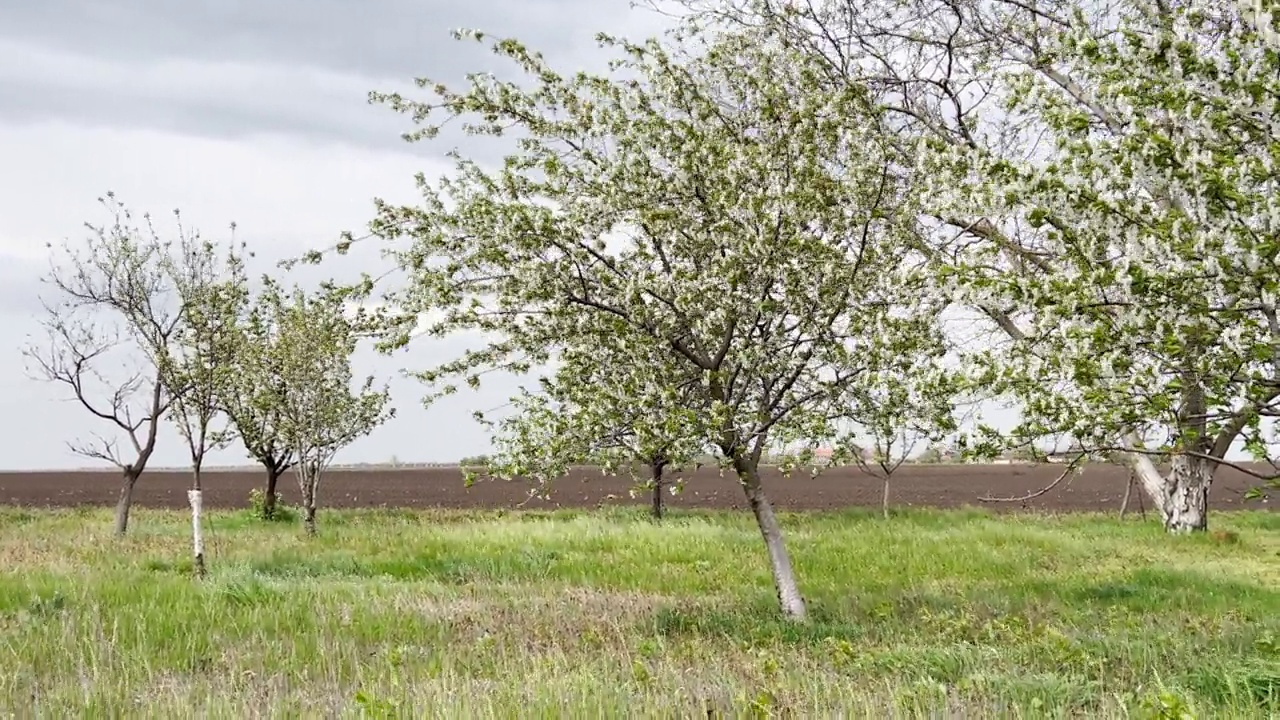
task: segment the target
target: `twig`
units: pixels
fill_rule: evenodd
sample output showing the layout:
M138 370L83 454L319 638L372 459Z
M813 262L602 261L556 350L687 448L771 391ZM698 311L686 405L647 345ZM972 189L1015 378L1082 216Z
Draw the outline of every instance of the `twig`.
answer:
M528 490L528 494L525 500L516 505L516 509L522 509L530 502L535 499L542 499L550 484L550 481L541 481L534 487Z
M1022 502L1036 498L1049 492L1059 484L1076 469L1080 459L1085 456L1081 455L1068 466L1055 480L1045 487L1022 496L1001 498L986 496L980 496L978 499L983 502Z

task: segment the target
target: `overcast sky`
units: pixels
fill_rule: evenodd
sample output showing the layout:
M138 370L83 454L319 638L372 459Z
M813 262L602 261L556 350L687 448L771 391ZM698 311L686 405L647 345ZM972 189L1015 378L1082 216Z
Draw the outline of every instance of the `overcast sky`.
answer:
M408 119L365 101L368 91L405 89L419 75L454 82L471 70L500 70L499 60L479 46L450 39L449 31L463 26L518 37L566 70L602 69L606 57L592 38L601 29L638 39L661 32L664 19L651 12L630 9L628 0L340 0L183 0L45 0L0 3L0 325L10 340L0 352L1 469L80 467L92 464L68 452L65 441L107 430L70 401L64 389L35 381L25 373L19 347L37 331L39 277L47 265L46 243L83 238L83 222L107 219L95 199L110 190L137 211L151 211L165 231L175 208L207 237L221 240L234 220L238 236L266 257L285 257L332 242L343 229L359 230L371 218L373 197L404 202L414 199L413 174L421 170L433 178L448 169L442 157L459 138L409 146L398 135L411 128ZM340 462L449 461L488 450L488 440L470 413L502 405L516 385L510 380L453 396L426 410L420 407L421 387L411 380L392 381L398 418L338 456ZM390 359L361 356L358 371L391 378L400 366L426 367L432 357L459 350L455 343L420 343L411 353ZM186 460L179 439L169 431L159 446L155 463L179 467ZM214 458L220 464L243 464L243 454L234 448Z
M661 33L668 21L652 11L630 9L629 0L311 0L43 0L0 2L0 327L10 339L0 350L0 470L92 466L68 450L67 442L111 430L73 402L65 389L30 378L19 350L29 336L38 334L39 278L47 266L47 243L84 239L83 223L108 220L95 199L110 190L134 209L156 214L161 231L172 231L171 209L181 208L185 223L213 239L225 239L230 222L237 223L237 236L268 261L331 244L342 230L360 231L372 217L374 197L402 203L415 201L414 173L436 178L450 169L444 154L458 145L468 155L494 152L491 140L478 148L456 135L410 146L399 135L413 128L408 118L366 102L369 91L411 91L416 76L456 83L468 72L510 69L482 46L451 40L450 31L462 27L519 38L564 71L603 70L609 56L593 40L599 30L639 39ZM488 451L488 438L471 414L502 407L518 386L513 378L489 379L479 392L462 391L424 410L421 384L398 376L400 368L425 368L464 349L465 340L419 341L406 353L389 358L362 353L356 371L390 380L398 417L338 455L338 462L447 462ZM154 463L181 467L187 460L181 440L167 426ZM362 271L378 260L372 248L347 258L340 273ZM248 462L237 447L210 458L222 465ZM989 407L987 419L1006 426L1013 416Z

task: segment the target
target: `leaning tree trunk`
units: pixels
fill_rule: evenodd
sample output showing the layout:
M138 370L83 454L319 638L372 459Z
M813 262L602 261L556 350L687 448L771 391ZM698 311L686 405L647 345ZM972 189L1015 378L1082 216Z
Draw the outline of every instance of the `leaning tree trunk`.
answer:
M122 485L115 513L115 534L119 537L125 536L127 532L129 521L134 489L140 473L130 469L123 472Z
M744 459L734 461L736 470L765 542L781 610L790 620L805 621L807 612L803 598L799 590L791 560L785 546L782 530L771 505L763 489L757 466Z
M1209 459L1179 454L1172 459L1171 470L1165 478L1162 514L1165 529L1171 533L1203 532L1207 530L1208 496L1217 464Z
M883 480L882 508L883 518L888 521L890 514L890 476L886 474Z

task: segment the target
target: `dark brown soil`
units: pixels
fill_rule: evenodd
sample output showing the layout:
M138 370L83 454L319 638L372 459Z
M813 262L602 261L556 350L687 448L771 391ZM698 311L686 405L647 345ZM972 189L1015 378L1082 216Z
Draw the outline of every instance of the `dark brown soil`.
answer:
M891 505L952 508L984 504L999 510L1107 511L1119 509L1129 473L1122 467L1096 465L1043 495L1025 502L981 503L980 496L1023 496L1052 482L1063 468L1050 465L904 465L892 479ZM514 508L527 500L527 485L486 479L465 488L461 471L455 467L372 468L334 469L325 475L319 494L323 507ZM42 506L114 505L119 488L119 474L102 471L0 472L0 505ZM765 474L766 489L778 508L800 510L880 506L882 483L852 468L827 470L816 479L800 473L787 478L774 471ZM603 504L645 504L650 501L644 493L630 498L631 479L601 476L599 471L583 468L552 485L550 501L530 500L526 508L593 507ZM735 479L711 467L687 474L684 493L667 499L670 507L741 508L746 504ZM250 490L261 485L262 473L240 470L207 471L205 482L205 507L246 507ZM185 507L189 473L157 471L144 474L135 489L135 503L149 507ZM1213 485L1211 506L1216 509L1248 508L1274 509L1279 502L1243 501L1243 492L1257 481L1242 473L1224 467ZM280 489L287 503L295 503L299 495L291 474L281 479ZM1139 493L1135 487L1131 509L1137 512Z

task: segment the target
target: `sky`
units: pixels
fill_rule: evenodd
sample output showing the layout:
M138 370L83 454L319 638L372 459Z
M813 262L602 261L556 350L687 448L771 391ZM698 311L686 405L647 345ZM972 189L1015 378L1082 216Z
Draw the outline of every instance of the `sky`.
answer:
M409 118L366 102L369 91L415 92L412 79L423 77L458 85L468 72L510 69L482 46L449 37L459 27L519 38L562 71L604 70L609 56L593 39L600 30L639 40L660 33L671 20L650 10L630 8L630 0L361 0L183 0L45 0L0 3L0 326L9 341L0 344L0 471L101 466L72 453L66 443L111 430L76 404L66 388L34 379L20 351L28 339L40 339L40 276L48 269L48 245L85 239L84 223L109 221L96 199L110 190L137 212L151 211L162 234L174 231L172 210L181 208L183 222L212 240L228 240L230 223L259 258L255 271L271 270L275 261L331 245L345 229L359 234L373 216L373 199L412 204L415 172L435 179L451 169L446 153L455 148L474 158L496 160L492 143L446 133L433 142L408 144L399 135L414 128ZM388 357L364 350L355 359L356 373L389 380L397 417L340 453L337 463L448 462L489 451L489 437L472 412L501 410L521 382L513 377L488 377L479 391L463 390L423 408L424 387L399 371L427 368L473 344L465 338L418 339L407 352ZM375 248L365 248L334 264L300 271L303 281L381 267ZM172 428L165 425L152 466L181 467L187 463L186 449ZM210 456L212 465L245 465L249 459L235 446ZM1014 415L987 407L986 420L1008 426Z
M162 234L175 230L171 210L209 239L226 240L231 226L265 263L331 245L342 230L360 231L373 216L373 198L403 203L415 200L414 173L437 177L451 167L444 154L455 147L467 152L467 138L447 135L431 143L406 144L399 135L413 127L408 118L367 102L369 91L411 91L414 77L459 83L468 71L502 71L505 66L482 46L452 40L450 30L467 27L519 38L564 71L603 70L608 57L593 40L601 30L638 39L662 32L666 19L621 0L476 0L465 4L440 0L258 0L46 0L0 3L0 219L0 327L9 339L0 350L0 470L94 467L94 463L71 453L66 442L110 430L72 401L66 388L37 381L19 352L28 338L40 338L40 276L48 269L48 244L85 239L84 223L109 221L97 199L110 191L136 212L151 212ZM466 340L417 341L409 352L388 358L361 352L355 371L390 379L397 417L339 454L338 463L447 462L488 451L488 436L470 414L503 406L519 382L502 377L423 408L423 386L397 373L461 351ZM186 448L167 426L152 465L183 466ZM247 458L235 446L209 458L217 465L246 465ZM359 271L378 257L354 252L341 270Z

